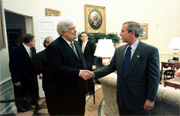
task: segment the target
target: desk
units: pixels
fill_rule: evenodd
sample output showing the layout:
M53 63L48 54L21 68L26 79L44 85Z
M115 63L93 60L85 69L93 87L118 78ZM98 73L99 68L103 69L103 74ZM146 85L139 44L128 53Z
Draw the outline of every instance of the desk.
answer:
M162 80L163 68L166 68L171 67L171 69L174 73L176 67L176 69L180 68L180 62L176 63L165 62L161 62L161 73L160 82ZM174 75L171 77L174 78Z
M179 88L180 90L180 79L178 78L175 78L167 80L164 82L164 84L165 87L168 86L174 87L175 89Z

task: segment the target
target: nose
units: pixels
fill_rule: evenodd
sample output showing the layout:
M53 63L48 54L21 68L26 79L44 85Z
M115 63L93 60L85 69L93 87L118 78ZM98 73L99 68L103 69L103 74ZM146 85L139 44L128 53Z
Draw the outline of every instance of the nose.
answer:
M77 32L77 31L76 27L74 31Z

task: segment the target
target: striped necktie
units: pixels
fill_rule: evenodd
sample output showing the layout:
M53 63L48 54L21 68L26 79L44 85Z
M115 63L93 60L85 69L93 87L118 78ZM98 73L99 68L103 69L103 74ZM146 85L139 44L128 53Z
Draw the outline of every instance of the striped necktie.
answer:
M72 49L78 58L79 58L78 54L74 45L75 44L71 42L70 44Z

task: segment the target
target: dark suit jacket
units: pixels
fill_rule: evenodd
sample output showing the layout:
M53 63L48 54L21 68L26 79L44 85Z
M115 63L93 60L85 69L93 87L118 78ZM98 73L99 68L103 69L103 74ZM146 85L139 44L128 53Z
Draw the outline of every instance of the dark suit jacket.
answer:
M96 47L95 44L89 41L88 41L85 47L84 51L84 55L86 63L87 68L88 70L92 70L92 65L96 65L97 63L97 57L95 56L94 55ZM81 41L81 45L82 47L82 43Z
M86 65L85 62L80 45L79 44L77 41L74 41L75 47L76 47L79 58L76 55L72 49L65 40L61 37L59 37L49 45L47 46L46 50L47 58L49 65L49 66L52 71L51 81L52 80L51 88L56 88L53 90L57 90L57 95L59 100L78 100L82 101L84 98L81 100L80 100L85 94L85 81L80 77L79 76L80 69L86 69Z
M26 95L22 97L27 97L26 93L27 94L30 94L31 98L32 96L32 101L35 105L37 102L37 100L39 96L38 84L37 80L37 76L35 72L35 66L34 64L36 52L35 48L31 48L32 50L32 60L29 56L26 50L23 45L22 43L20 46L19 46L15 49L13 57L10 60L10 69L12 80L13 83L20 82L21 82L21 88L17 87L20 91L21 89L20 94ZM14 93L17 94L19 93Z
M33 54L32 60L29 56L26 50L22 44L16 48L14 52L15 52L12 59L10 59L10 69L13 83L18 82L20 82L26 86L27 83L37 81L37 77L35 71L35 67L33 62L35 59L36 52L35 48L32 48L32 56Z
M48 67L46 55L46 51L44 50L36 54L36 64L35 62L37 74L41 74L42 73L43 74L42 85L44 90L46 90L48 87L48 81L49 81L51 80L47 80L51 78L47 76L51 75L50 74L50 68Z
M146 99L150 100L151 101L155 101L156 96L160 78L159 63L159 56L158 49L152 46L146 44L140 41L136 49L130 62L129 66L125 75L123 73L123 62L125 49L126 45L121 46L116 49L113 57L111 61L110 65L107 66L94 72L95 76L96 80L97 79L106 75L116 70L117 70L117 102L118 106L121 106L124 101L126 107L129 109L134 109L134 110L142 108L144 104Z

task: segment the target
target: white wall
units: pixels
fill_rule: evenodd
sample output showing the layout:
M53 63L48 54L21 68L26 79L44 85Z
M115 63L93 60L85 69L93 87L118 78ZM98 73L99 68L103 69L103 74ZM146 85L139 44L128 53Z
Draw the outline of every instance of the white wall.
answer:
M45 8L49 8L54 9L61 11L61 16L73 16L77 17L78 21L78 33L85 30L84 8L84 4L96 5L101 6L106 6L106 33L115 32L120 33L122 23L129 20L133 20L142 23L148 23L149 28L148 29L148 39L143 41L152 45L156 46L159 50L162 61L172 58L172 50L167 47L172 37L180 37L180 31L179 33L180 27L180 0L124 0L4 0L4 8L11 11L30 16L45 16Z
M7 10L24 15L29 16L45 16L45 8L49 8L61 11L61 16L72 16L77 17L78 23L77 28L79 32L84 31L85 27L84 4L102 6L106 7L106 33L114 32L120 33L122 23L126 21L132 20L136 21L140 23L148 23L149 28L148 29L148 35L149 35L147 40L142 40L142 41L155 46L159 49L160 55L160 61L166 61L172 57L172 50L167 47L172 37L180 37L180 0L3 0L3 7ZM6 38L6 48L1 50L0 51L0 86L6 85L10 85L8 80L10 79L10 75L8 66L9 58L8 52L7 37ZM4 94L0 94L0 97L13 94L11 87L10 87L8 92ZM31 33L31 29L27 31Z

